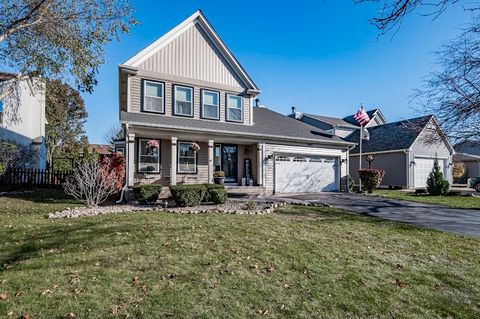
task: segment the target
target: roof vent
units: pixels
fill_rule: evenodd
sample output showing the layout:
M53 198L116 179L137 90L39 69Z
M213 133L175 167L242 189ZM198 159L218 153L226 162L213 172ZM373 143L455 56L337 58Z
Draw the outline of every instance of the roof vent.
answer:
M259 102L260 102L259 98L256 98L255 101L255 107L260 107Z
M298 120L303 115L301 114L303 113L299 112L296 111L296 107L294 106L293 105L291 109L292 111L293 116L294 114L294 118Z

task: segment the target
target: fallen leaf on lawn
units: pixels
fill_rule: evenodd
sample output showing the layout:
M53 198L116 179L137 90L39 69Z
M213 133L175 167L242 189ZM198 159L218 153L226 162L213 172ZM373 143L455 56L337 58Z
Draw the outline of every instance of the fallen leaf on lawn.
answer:
M286 307L285 306L283 303L280 307L281 311L282 310Z
M97 261L97 263L96 261L94 265L96 266L100 266L101 264L101 263Z
M145 294L147 291L147 286L145 285L142 286L142 290Z
M47 289L40 294L41 295L45 295L53 292L49 289Z
M15 293L15 297L18 297L24 294L24 292L23 291L19 291Z
M395 284L401 288L403 288L407 285L398 278L395 279Z
M132 280L133 284L134 285L141 283L140 282L140 278L136 276L135 277L134 276Z
M258 269L259 267L259 265L257 264L253 264L255 265L250 265L250 268Z
M25 314L20 318L25 319L30 319L30 318L29 314Z
M267 310L269 309L266 309L262 310L257 311L262 315L267 315L269 311Z
M5 293L0 293L0 300L7 300L8 298L7 294Z
M74 275L73 274L70 278L69 283L72 284L79 284L80 282L80 278L78 276Z
M75 318L75 314L71 312L72 313L69 313L65 314L64 318Z
M284 288L288 289L289 288L291 287L287 284L284 284Z
M12 316L13 314L13 312L11 311L7 313L7 316Z
M269 272L273 272L275 270L273 266L270 266L266 268L266 271Z
M113 305L110 310L110 313L113 315L115 315L119 313L119 311L121 311L124 307L124 305L120 304L118 305Z
M72 291L76 294L77 294L81 293L85 291L83 288L77 288Z
M176 278L177 275L175 274L171 274L170 273L169 278L172 279Z
M6 283L7 281L7 279L4 279L0 281L0 285L1 283L2 285Z

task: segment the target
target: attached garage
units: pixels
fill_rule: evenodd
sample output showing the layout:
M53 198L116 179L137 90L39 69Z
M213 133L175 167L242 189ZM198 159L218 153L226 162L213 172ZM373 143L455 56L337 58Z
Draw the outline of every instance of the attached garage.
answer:
M428 158L414 157L414 188L425 188L426 186L427 180L434 167L434 163L435 159L433 158ZM446 163L445 159L438 159L438 163L445 177L446 175Z
M305 156L296 155L298 156L277 155L275 158L275 193L282 193L309 192L318 192L339 191L338 164L338 159L329 157Z

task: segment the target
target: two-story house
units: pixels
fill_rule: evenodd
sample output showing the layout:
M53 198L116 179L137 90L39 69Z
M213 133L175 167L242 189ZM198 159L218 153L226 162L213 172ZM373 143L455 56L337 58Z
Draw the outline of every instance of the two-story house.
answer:
M262 189L264 193L330 191L346 190L348 169L347 164L348 151L354 144L322 130L257 105L254 100L261 91L209 23L201 11L197 11L169 32L119 66L119 96L120 120L126 134L127 185L131 187L138 183L158 183L164 185L174 185L180 183L212 183L215 170L225 171L225 185L254 185Z
M46 169L45 126L46 122L45 111L45 87L44 83L41 79L25 77L19 80L17 84L13 85L12 93L8 94L2 102L0 99L0 140L12 142L30 147L33 151L33 156L30 164L30 168L41 169ZM14 79L17 75L15 74L0 72L0 91L7 90Z

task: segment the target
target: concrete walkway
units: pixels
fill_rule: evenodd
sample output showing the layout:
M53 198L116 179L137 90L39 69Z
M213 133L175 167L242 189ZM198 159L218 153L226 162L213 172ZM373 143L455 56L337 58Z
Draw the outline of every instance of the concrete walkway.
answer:
M334 207L341 208L351 212L392 220L408 223L424 227L480 238L480 210L460 209L401 200L395 200L372 196L354 194L338 193L317 193L315 194L277 195L272 198L279 200L283 199L288 200L326 203Z

